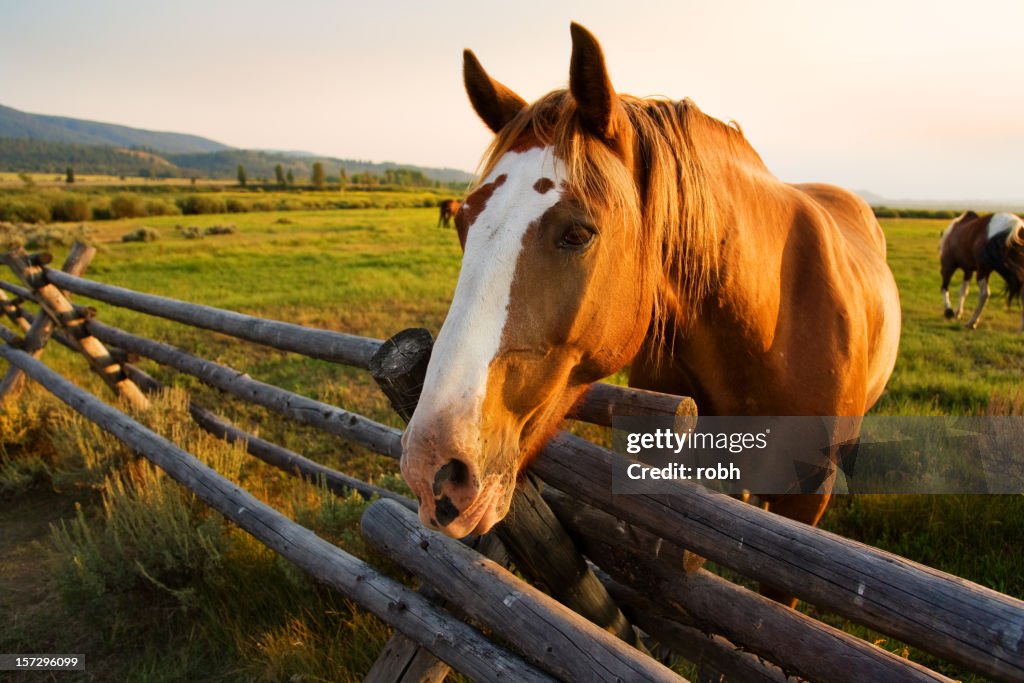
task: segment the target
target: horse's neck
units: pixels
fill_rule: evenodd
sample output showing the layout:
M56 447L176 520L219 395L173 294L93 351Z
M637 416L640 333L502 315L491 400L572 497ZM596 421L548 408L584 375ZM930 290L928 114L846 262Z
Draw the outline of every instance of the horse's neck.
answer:
M790 220L792 191L770 174L759 159L740 158L719 158L706 169L718 234L717 273L709 290L697 301L690 301L676 285L678 279L670 274L663 279L659 302L667 309L668 336L664 345L652 337L645 346L646 358L635 365L634 376L639 385L656 383L655 388L671 393L688 392L712 412L723 414L745 414L755 408L743 405L750 393L739 389L761 383L758 377L745 375L746 364L734 355L743 349L760 351L771 344L770 316L764 314L780 306L780 267L785 241L782 225Z

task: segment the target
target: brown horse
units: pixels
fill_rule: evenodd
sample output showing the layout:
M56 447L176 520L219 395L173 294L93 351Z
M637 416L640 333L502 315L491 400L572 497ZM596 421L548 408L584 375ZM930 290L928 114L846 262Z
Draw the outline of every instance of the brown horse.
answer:
M1024 289L1024 221L1012 214L1002 213L979 215L972 211L968 211L953 220L943 233L939 244L943 301L946 318L961 318L971 278L975 273L979 291L979 298L976 308L967 325L968 329L975 329L990 294L989 279L993 272L998 273L1006 283L1005 292L1008 304L1021 297ZM957 309L953 310L949 295L949 284L957 269L964 272ZM1019 331L1024 332L1024 311Z
M803 415L862 416L879 397L894 366L900 330L900 306L882 232L869 207L853 194L829 185L787 185L774 178L739 130L700 113L693 103L632 98L613 91L599 44L586 30L574 23L569 87L530 104L487 75L471 51L464 52L464 83L476 112L495 134L481 176L454 221L465 253L452 305L437 339L418 407L403 438L402 473L419 499L421 521L454 536L486 532L507 513L518 473L553 433L568 410L591 383L630 365L632 386L693 396L703 415ZM829 469L815 495L784 496L768 501L774 511L816 524L831 492L836 470Z
M439 205L440 211L439 216L438 227L450 228L452 218L456 215L460 207L460 202L456 200L442 200Z

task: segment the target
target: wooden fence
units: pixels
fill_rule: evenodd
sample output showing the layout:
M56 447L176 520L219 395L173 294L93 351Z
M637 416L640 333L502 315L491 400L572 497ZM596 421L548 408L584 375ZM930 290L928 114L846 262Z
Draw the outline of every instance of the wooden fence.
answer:
M82 278L93 250L76 244L61 270L48 267L49 257L16 251L3 257L22 284L0 282L0 308L18 332L0 326L0 354L10 365L0 387L0 400L14 400L25 375L156 464L233 522L322 582L338 590L394 627L395 635L366 679L374 681L441 680L450 666L477 680L681 680L646 652L651 642L735 680L782 681L791 676L817 681L935 681L947 678L700 569L702 556L995 680L1024 681L1024 602L890 554L780 517L686 482L675 482L672 494L615 496L611 493L612 467L622 466L623 457L565 432L551 439L516 490L513 513L488 536L462 543L421 527L415 516L415 502L329 468L247 433L193 401L189 410L200 426L226 439L245 442L248 453L291 474L324 481L330 489L381 498L364 513L362 527L365 539L426 583L420 592L412 591L282 516L171 443L51 371L38 359L50 338L83 354L109 387L141 410L161 384L126 361L130 354L146 357L237 397L392 458L400 457L400 431L347 410L289 392L183 350L100 323L95 310L71 304L73 294L279 349L367 369L404 419L412 414L432 343L426 330L407 330L386 341L297 326L128 290ZM669 415L686 422L697 414L689 399L598 384L588 392L570 417L608 426L612 415ZM510 561L544 593L505 570ZM466 617L501 639L500 645L463 621Z

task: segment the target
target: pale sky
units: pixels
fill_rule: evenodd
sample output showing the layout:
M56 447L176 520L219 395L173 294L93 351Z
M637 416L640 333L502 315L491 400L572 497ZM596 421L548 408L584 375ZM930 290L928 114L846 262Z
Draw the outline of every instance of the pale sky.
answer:
M581 22L602 41L615 89L638 96L691 97L708 115L736 120L774 173L786 181L824 181L893 198L1024 200L1024 1L783 0L566 2L523 0L513 2L289 0L176 0L172 2L0 0L0 103L21 110L202 135L236 147L302 150L338 157L473 169L491 136L469 107L461 83L461 49L471 47L491 74L529 100L566 84L570 50L569 21Z

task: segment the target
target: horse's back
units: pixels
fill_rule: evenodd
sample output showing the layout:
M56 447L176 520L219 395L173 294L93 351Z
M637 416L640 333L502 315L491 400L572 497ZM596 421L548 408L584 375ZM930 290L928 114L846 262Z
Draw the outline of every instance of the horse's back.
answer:
M834 255L836 267L842 271L842 279L849 291L848 305L862 314L868 347L868 378L865 410L871 407L880 396L895 365L901 329L901 312L898 291L894 278L886 260L887 248L884 234L870 207L862 198L847 190L827 184L808 183L791 186L813 201L825 215L821 217L821 230L834 229L839 238Z

